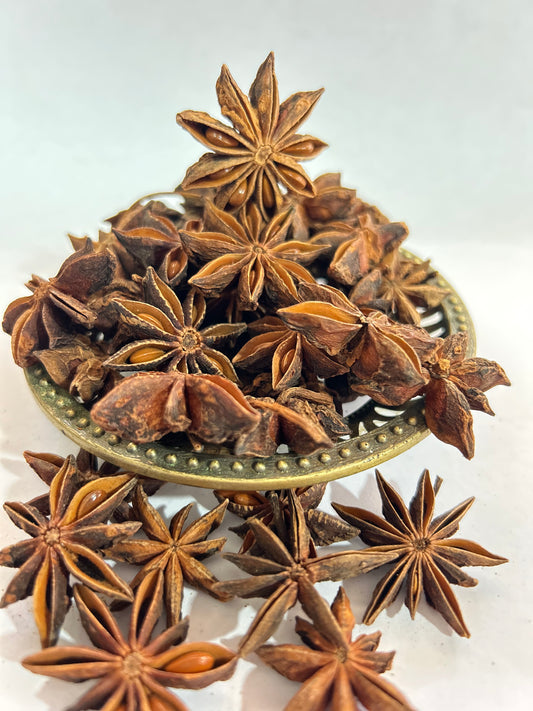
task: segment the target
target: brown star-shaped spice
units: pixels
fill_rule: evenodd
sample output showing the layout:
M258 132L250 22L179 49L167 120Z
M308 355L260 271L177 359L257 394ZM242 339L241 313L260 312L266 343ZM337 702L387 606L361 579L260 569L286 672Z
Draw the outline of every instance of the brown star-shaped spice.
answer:
M450 290L427 282L431 277L435 276L435 272L430 266L429 260L423 261L416 261L402 255L399 250L395 249L385 256L381 261L379 267L373 270L358 281L350 294L350 300L361 307L373 307L377 304L390 315L404 323L419 325L421 318L417 307L433 308L439 305Z
M250 324L248 329L253 335L233 358L233 363L243 369L261 372L270 365L272 373L272 390L283 391L300 383L303 372L315 378L327 378L347 372L348 368L327 355L307 340L304 335L287 327L281 319L271 316L267 316Z
M474 456L475 441L473 431L473 419L470 410L479 410L494 416L484 392L497 385L510 385L510 381L498 363L479 357L465 358L468 348L468 335L464 333L455 333L444 339L438 339L435 351L422 362L430 378L423 390L425 394L425 417L427 425L433 434L441 440L458 448L466 458L470 459Z
M218 599L227 600L231 596L213 591L213 585L218 579L199 561L223 549L226 538L207 539L208 534L219 526L223 519L227 503L223 502L214 509L190 524L184 531L183 527L193 505L192 503L184 507L174 515L168 528L159 513L149 502L147 497L141 487L137 487L133 499L133 509L136 520L142 521L142 528L149 540L131 539L119 542L105 552L107 556L114 560L143 566L130 585L134 591L142 580L153 570L161 570L165 576L164 596L167 614L167 625L173 625L180 621L184 581L197 588L202 589Z
M4 315L3 330L12 336L12 353L16 364L25 368L37 361L34 351L68 345L72 339L72 323L76 327L87 330L92 328L97 322L98 314L85 304L88 299L111 282L116 264L110 251L93 252L91 244L87 243L86 248L76 252L65 260L56 276L48 280L34 275L26 285L33 295L17 299L8 306Z
M438 479L435 488L431 483L429 472L425 470L419 480L415 494L408 508L403 502L400 496L383 478L376 470L376 476L382 502L383 519L372 513L359 508L332 504L340 516L360 530L360 538L371 547L367 551L369 555L382 551L391 553L395 556L392 567L377 585L363 620L364 624L371 624L382 611L393 603L405 582L406 591L405 602L413 620L423 591L429 604L434 607L460 636L468 637L469 633L450 583L466 587L476 586L477 581L460 569L465 566L489 566L503 564L507 559L494 555L472 541L452 537L457 531L461 520L473 503L474 496L433 519L435 499L440 483Z
M130 342L105 361L106 366L122 371L157 370L177 370L184 373L207 373L224 376L234 381L238 379L230 360L213 346L221 345L241 334L247 328L245 323L230 324L219 323L200 330L206 311L205 299L197 289L191 289L182 304L172 289L159 278L150 266L144 279L145 301L134 301L120 300L115 302L123 332L128 332Z
M43 647L55 644L59 631L70 605L69 575L98 592L127 601L133 597L130 589L102 559L100 550L127 537L139 529L141 523L133 522L114 524L105 523L136 482L128 475L105 477L88 483L78 489L75 481L76 469L73 457L68 457L52 479L49 498L50 517L44 515L32 504L12 502L3 505L12 521L32 538L16 543L0 551L0 565L20 568L8 586L0 603L2 607L33 595L34 615Z
M227 554L223 556L253 577L217 583L214 589L244 598L257 597L267 597L241 644L241 652L246 655L264 642L274 633L286 612L299 601L309 615L320 614L327 605L314 586L318 582L326 580L343 580L373 569L392 559L393 553L379 551L374 559L358 551L336 552L320 557L313 557L314 549L302 506L292 490L288 490L289 505L288 546L260 520L248 521L257 543L264 553L262 557L245 554Z
M186 250L202 260L210 260L188 282L199 288L208 296L217 296L238 276L238 295L243 309L253 310L257 308L259 300L265 288L272 299L282 304L293 303L297 296L296 284L300 281L314 282L314 278L303 265L311 263L324 248L318 245L286 239L292 217L291 211L278 212L269 222L264 222L256 205L252 204L241 212L238 220L230 214L218 209L211 203L207 203L205 209L205 232L181 232L181 238Z
M312 617L313 623L299 617L296 618L296 631L306 646L288 644L263 646L256 651L262 661L290 680L302 683L302 687L286 706L284 711L323 711L327 707L334 711L358 711L364 708L370 711L412 711L412 707L402 694L380 675L391 668L395 652L376 652L382 633L362 634L352 641L352 636L355 620L345 590L341 586L331 607L330 615Z
M152 639L153 630L161 615L163 590L163 574L156 570L145 577L137 589L132 609L128 636L124 636L107 606L86 587L75 585L74 595L82 623L94 647L71 646L50 648L26 657L21 664L34 673L74 682L98 680L68 711L81 711L85 709L101 709L105 711L187 711L186 706L167 687L195 689L203 688L216 681L227 679L233 674L238 658L235 654L220 645L203 642L184 642L188 629L188 617Z
M282 199L280 184L290 191L306 196L315 195L313 183L297 162L315 157L327 144L311 136L296 134L297 129L308 117L324 90L295 93L280 105L279 101L277 81L274 71L274 57L272 52L260 67L247 97L239 88L225 65L217 82L217 96L222 112L233 124L233 129L203 112L185 111L177 114L177 122L193 136L213 152L205 154L187 172L182 184L183 189L215 188L217 192L215 202L221 207L237 208L253 197L264 217L273 209L279 209Z

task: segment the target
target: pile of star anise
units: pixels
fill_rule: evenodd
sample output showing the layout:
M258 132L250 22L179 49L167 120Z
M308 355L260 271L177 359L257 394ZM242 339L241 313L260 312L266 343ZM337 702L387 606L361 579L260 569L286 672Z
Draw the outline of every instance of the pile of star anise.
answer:
M420 326L420 309L436 307L449 292L433 283L430 264L411 259L399 249L408 232L403 223L393 223L342 185L338 174L322 175L313 182L299 164L320 152L326 145L317 138L296 133L323 92L298 92L280 104L272 54L260 67L247 97L224 66L216 87L222 113L234 126L229 126L202 112L186 111L177 115L178 123L209 149L189 170L173 196L183 198L180 211L145 198L107 221L112 228L97 239L71 238L75 251L49 281L34 275L27 285L33 295L14 300L5 313L3 328L11 335L14 360L24 368L40 360L54 381L90 406L93 419L107 430L135 442L149 442L182 431L197 448L204 442L229 445L237 456L270 456L282 443L303 454L328 447L351 431L341 416L343 402L367 395L381 405L401 406L415 396L425 395L425 419L432 432L470 458L474 451L471 409L492 413L484 392L496 384L509 384L504 372L494 361L466 357L467 337L463 332L436 339Z

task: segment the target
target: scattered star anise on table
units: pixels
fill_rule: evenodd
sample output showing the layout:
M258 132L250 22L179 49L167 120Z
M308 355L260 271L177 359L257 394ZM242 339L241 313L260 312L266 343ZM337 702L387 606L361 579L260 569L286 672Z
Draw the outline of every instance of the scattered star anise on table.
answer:
M323 711L327 707L334 711L358 711L363 707L369 711L412 711L411 705L397 689L380 675L391 668L394 652L376 652L382 633L362 634L352 641L352 636L355 620L345 590L341 586L331 607L331 616L311 616L313 623L297 616L295 629L306 646L290 644L261 646L256 652L263 662L290 680L300 682L301 688L285 707L285 711Z
M101 593L127 601L132 599L131 589L103 560L102 549L135 533L142 524L135 522L108 524L107 521L135 484L135 480L128 475L104 477L77 488L75 481L76 469L73 457L68 457L51 480L49 498L49 516L43 515L38 508L30 504L11 502L4 504L4 509L15 524L32 538L14 544L0 551L0 565L20 568L9 584L0 603L1 608L33 594L34 615L43 648L55 644L60 629L70 605L70 593L69 580L71 575L89 587Z
M474 502L474 496L433 519L436 492L440 482L434 488L427 469L420 478L414 495L408 508L397 493L376 470L377 483L382 501L383 518L363 509L332 504L341 517L360 530L360 539L371 547L365 550L371 557L377 552L387 552L396 556L387 563L393 563L392 567L377 585L363 620L364 624L371 624L381 612L395 600L404 584L406 589L405 602L413 620L423 591L428 602L460 636L468 637L469 633L450 583L466 587L476 586L477 581L462 570L464 566L492 566L508 562L505 558L492 554L476 543L465 539L453 538L459 527L459 523Z
M213 591L213 586L217 579L200 560L222 550L227 538L206 539L208 535L221 524L226 508L226 501L222 503L214 509L191 523L184 530L184 525L193 505L192 503L184 507L174 515L168 527L159 513L149 502L145 493L141 487L136 487L133 499L133 510L135 518L142 523L142 529L149 539L130 539L118 542L104 552L107 557L117 561L143 566L130 584L133 591L152 570L161 570L164 575L164 598L167 614L167 626L174 625L180 620L183 594L184 582L197 588L204 590L217 599L226 600L231 596Z
M98 680L68 711L81 711L85 709L101 709L107 711L187 711L185 705L167 687L201 689L219 680L228 679L233 673L239 657L220 645L203 642L184 642L188 629L188 617L152 638L153 631L161 615L163 591L163 574L155 569L143 579L137 590L131 613L129 632L126 638L105 604L87 587L75 585L74 595L82 623L94 647L71 646L50 648L26 657L21 664L34 673L74 682Z
M274 633L287 611L299 601L310 616L323 614L327 604L314 587L315 583L327 580L340 581L367 572L393 559L394 553L380 551L373 557L354 550L327 554L316 558L302 506L292 489L288 493L289 502L288 545L260 520L250 520L248 524L252 530L257 544L262 551L262 556L226 553L222 556L250 575L249 578L220 582L214 585L216 590L244 598L261 597L267 598L257 614L241 644L241 654L248 654L264 642Z
M309 197L315 194L314 184L297 162L315 157L327 144L309 135L300 135L295 132L308 117L324 90L292 94L280 106L277 81L274 71L274 57L271 52L259 69L247 97L238 86L225 65L217 82L217 95L222 114L234 124L232 128L202 112L188 111L178 113L176 122L213 152L204 154L187 172L182 184L183 189L216 188L215 203L221 207L238 208L253 197L264 217L274 208L279 209L282 199L280 184L287 190Z
M238 336L246 330L246 323L229 324L219 323L200 330L206 311L206 303L202 294L196 289L191 289L182 303L172 289L159 278L150 266L143 281L145 294L145 301L134 301L120 300L115 302L123 332L128 334L128 343L106 360L105 366L122 371L159 370L175 370L185 373L207 373L225 376L235 382L238 378L228 357L213 347L225 344Z

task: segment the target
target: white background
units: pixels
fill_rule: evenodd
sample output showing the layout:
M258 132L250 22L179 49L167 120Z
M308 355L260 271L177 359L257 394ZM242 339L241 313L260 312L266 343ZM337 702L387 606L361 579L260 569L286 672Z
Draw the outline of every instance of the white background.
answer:
M175 112L189 108L218 114L214 84L224 61L245 91L269 50L275 50L281 99L294 91L327 88L305 130L327 141L332 146L308 167L311 175L340 170L345 183L394 219L407 222L412 232L407 246L427 257L455 284L475 318L479 354L502 362L514 385L489 393L497 417L475 414L476 457L468 463L458 452L431 437L381 470L408 500L423 467L445 480L437 501L440 512L473 494L478 498L460 533L511 559L504 567L473 569L480 585L473 589L455 589L473 637L461 640L423 603L414 624L399 602L370 628L383 630L382 649L398 651L389 679L403 690L416 708L434 711L453 709L529 710L533 688L531 669L531 486L531 247L533 156L533 12L530 0L375 0L224 2L0 0L0 161L0 243L1 247L0 306L25 293L23 284L32 272L51 277L69 251L66 232L95 234L99 221L149 192L173 188L203 148L174 124ZM45 488L21 459L24 448L67 454L74 449L40 414L26 389L23 375L10 361L9 338L0 337L1 411L0 500L29 500ZM29 599L0 612L0 698L11 711L55 711L68 705L83 688L31 675L19 666L19 659L39 647ZM240 665L232 681L180 696L193 709L280 711L298 687L252 659ZM204 595L187 593L185 604L192 617L190 639L220 639L233 649L261 601L220 605ZM377 509L378 502L371 472L333 483L328 497ZM216 503L209 491L167 486L156 500L168 516L193 497L203 512ZM345 584L360 620L377 574ZM74 610L68 616L62 642L85 642ZM0 538L5 545L23 537L1 512ZM275 639L294 642L294 609ZM210 565L222 578L234 577L236 569L221 561ZM1 569L0 588L5 589L13 571ZM228 550L236 550L237 538L229 533ZM331 600L337 586L320 588Z

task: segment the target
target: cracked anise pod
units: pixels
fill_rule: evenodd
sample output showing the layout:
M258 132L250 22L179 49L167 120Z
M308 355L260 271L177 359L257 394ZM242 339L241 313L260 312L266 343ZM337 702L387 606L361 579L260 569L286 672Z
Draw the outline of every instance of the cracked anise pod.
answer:
M188 169L182 184L184 190L213 187L216 191L215 203L221 207L238 208L253 197L264 217L272 211L280 208L282 197L280 184L289 191L308 197L315 195L314 185L298 162L315 157L327 144L309 135L300 135L295 132L308 117L324 90L301 92L292 95L280 105L279 101L277 81L274 71L274 57L271 52L259 69L247 97L236 84L227 67L223 65L216 89L222 114L234 124L232 128L202 112L186 111L177 114L177 122L212 152L204 154L199 161Z
M120 300L115 302L123 334L127 334L128 343L106 360L105 366L122 371L175 370L185 373L206 373L225 376L236 383L238 379L230 360L221 352L212 347L222 345L243 333L246 328L246 323L219 323L200 330L206 311L205 299L197 289L191 289L182 304L173 290L158 277L150 266L143 281L146 301L132 301Z
M249 520L249 525L262 552L262 556L226 553L222 556L229 560L252 577L217 583L214 589L244 598L261 597L267 598L257 614L241 644L241 654L248 654L264 642L274 633L287 611L299 601L310 616L323 614L327 604L314 587L315 583L327 580L338 581L359 575L392 560L395 555L385 551L377 553L376 558L370 558L357 551L336 552L320 557L313 557L314 550L302 507L292 490L288 490L290 512L287 535L288 541L287 545L260 520Z
M138 587L132 609L128 636L124 636L107 606L87 587L75 585L74 595L82 623L94 647L71 646L50 648L26 657L21 664L31 672L72 682L96 680L96 684L70 707L68 711L81 711L85 709L102 709L117 711L187 711L186 706L167 688L201 689L217 681L228 679L233 674L238 658L236 654L217 644L202 642L184 642L188 629L188 617L152 639L153 631L161 615L163 590L163 574L155 569L143 579Z
M473 431L473 419L470 410L479 410L494 416L484 392L497 385L511 385L502 367L497 362L477 357L465 358L468 348L468 335L464 333L457 333L437 341L437 348L431 356L424 360L423 364L429 377L429 381L423 389L425 396L425 417L427 425L433 434L441 440L458 448L466 458L471 459L474 454L475 441Z
M94 294L109 284L113 278L115 265L114 256L108 251L94 252L88 243L86 248L71 255L64 261L57 275L47 280L34 275L26 285L33 295L16 299L7 307L2 324L3 330L12 336L12 352L15 363L24 368L36 362L34 351L68 345L72 339L72 325L88 330L95 326L99 315L85 303Z
M416 491L408 508L393 487L376 471L377 482L382 502L383 518L361 508L332 504L341 517L360 530L360 539L371 547L362 551L363 556L366 551L371 556L377 552L387 552L395 556L386 562L393 565L377 585L363 620L364 624L371 624L382 611L391 605L405 584L405 602L413 620L423 591L429 604L438 611L459 636L470 637L456 598L449 583L467 587L475 586L478 582L461 569L465 566L492 566L506 563L507 559L494 555L472 541L452 537L457 532L461 520L474 502L474 496L433 519L435 498L440 482L434 488L427 469L419 479Z
M360 635L352 642L352 635L355 622L348 597L341 586L331 606L331 615L310 615L312 622L296 617L296 631L306 646L290 644L261 646L256 652L263 662L290 680L299 682L303 685L286 707L284 711L324 711L327 707L333 711L358 711L363 707L369 711L412 711L411 705L397 689L380 675L391 668L394 652L385 653L376 651L381 638L381 632Z
M171 432L188 432L204 441L218 443L235 439L237 433L245 433L253 429L260 420L260 415L249 403L237 386L226 378L215 375L185 374L176 371L168 373L137 373L123 380L91 409L91 414L94 421L105 429L137 443L154 441Z
M108 525L107 521L135 484L135 480L127 475L105 477L88 483L78 489L75 482L76 468L73 457L68 457L53 478L50 487L49 516L45 516L34 505L15 502L4 503L4 509L15 524L32 538L14 544L0 551L0 565L20 568L8 586L0 603L2 607L32 595L35 620L43 647L55 644L59 631L70 605L69 579L71 575L95 591L127 601L132 599L131 589L103 560L100 551L114 542L124 539L140 529L140 523L132 522Z
M323 246L292 240L286 241L292 218L291 210L276 213L272 219L264 222L255 203L239 212L239 219L217 208L211 203L206 203L204 232L181 231L180 235L186 250L201 260L207 262L188 282L200 289L208 296L217 296L238 277L238 295L242 309L255 310L265 289L274 301L281 303L291 303L297 299L297 283L301 281L314 283L314 278L303 265L308 265L324 250Z
M114 560L143 566L129 585L134 591L152 570L161 570L164 575L164 598L167 616L167 625L173 625L180 621L184 581L198 589L202 589L217 599L226 600L231 596L213 591L213 586L218 580L200 561L222 550L227 538L206 539L208 535L222 523L227 503L223 502L214 509L196 520L183 529L193 504L188 504L175 514L168 527L159 513L149 502L147 497L141 487L137 487L133 499L133 510L135 519L142 522L142 529L149 539L130 539L118 542L105 551L106 556Z

